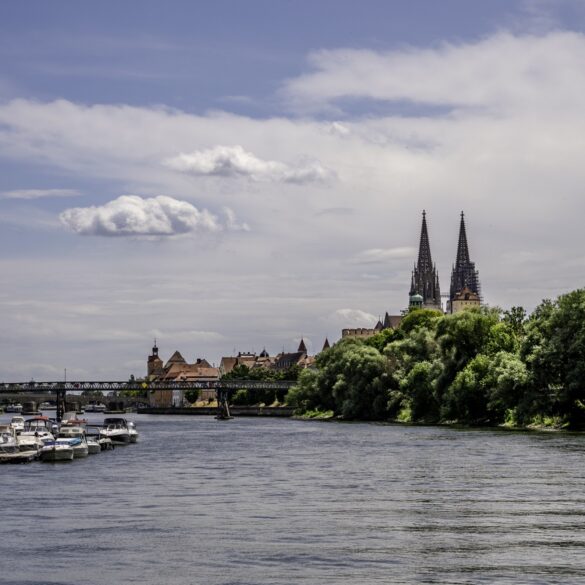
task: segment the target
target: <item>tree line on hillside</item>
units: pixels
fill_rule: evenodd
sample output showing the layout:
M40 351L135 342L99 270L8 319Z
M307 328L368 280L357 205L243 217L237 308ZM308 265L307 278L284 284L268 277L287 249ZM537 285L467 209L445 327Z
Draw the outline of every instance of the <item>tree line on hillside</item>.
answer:
M316 357L316 368L302 371L296 384L285 398L298 414L317 416L324 413L350 420L393 420L406 422L525 426L532 424L585 428L585 288L560 296L556 301L544 300L529 317L523 307L514 307L508 311L485 307L447 315L428 309L413 310L404 317L398 329L383 331L365 340L343 339Z

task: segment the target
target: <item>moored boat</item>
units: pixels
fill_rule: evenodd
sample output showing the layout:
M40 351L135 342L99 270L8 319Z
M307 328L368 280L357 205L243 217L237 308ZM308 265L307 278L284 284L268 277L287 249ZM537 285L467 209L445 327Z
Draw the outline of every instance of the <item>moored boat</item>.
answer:
M130 433L126 419L117 417L113 417L111 418L105 418L100 434L102 437L109 438L115 444L128 444L130 441Z
M62 425L59 432L58 439L69 440L71 445L73 448L73 454L74 458L78 458L87 457L89 454L89 449L85 433L85 429L81 426L70 424Z
M16 430L10 425L0 425L0 463L4 463L11 462L18 453L19 449L17 441Z
M2 425L0 428L0 463L22 463L32 461L38 457L41 443L37 438L26 438L22 439L16 435L16 431L9 425Z
M100 453L102 449L98 439L94 436L92 436L86 435L86 440L88 448L88 452L90 455Z
M57 426L55 422L47 417L43 416L40 416L29 419L27 419L24 424L24 429L20 434L24 436L38 437L43 443L54 440L57 430Z
M6 405L4 409L6 413L22 413L23 407L20 403L14 403L12 404Z
M74 457L73 447L70 442L70 439L57 439L46 444L41 448L40 457L41 461L48 461L52 462L57 461L71 461Z
M21 433L25 428L25 420L23 416L21 415L16 415L11 418L10 424L15 430L17 434Z

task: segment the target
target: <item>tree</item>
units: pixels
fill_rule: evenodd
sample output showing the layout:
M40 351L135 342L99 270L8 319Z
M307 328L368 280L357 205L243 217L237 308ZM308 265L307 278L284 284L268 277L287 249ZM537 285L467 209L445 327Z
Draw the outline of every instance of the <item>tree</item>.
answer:
M373 347L379 351L377 352L383 353L386 346L391 342L396 339L400 336L399 330L391 329L384 329L378 333L364 340L364 344L368 346Z
M414 366L402 380L400 384L400 389L407 400L408 407L410 408L411 417L413 421L438 422L440 415L440 403L436 394L436 380L441 367L440 362L418 361Z
M200 393L199 389L191 389L185 391L185 398L190 404L194 403L198 400Z
M406 334L416 329L421 328L429 330L434 330L437 325L442 319L444 316L442 312L434 309L424 309L412 309L401 321L399 329L401 332Z
M532 410L546 408L548 412L559 416L574 428L585 425L585 289L580 289L559 297L555 304L544 300L528 321L526 337L522 347L522 354L525 359L530 373L533 386Z
M350 339L343 339L328 350L318 355L316 360L317 370L303 370L296 386L291 389L287 396L287 402L295 407L299 414L312 410L333 411L335 415L350 419L359 419L372 420L384 418L387 413L387 390L388 380L387 361L375 348L365 345L362 340Z

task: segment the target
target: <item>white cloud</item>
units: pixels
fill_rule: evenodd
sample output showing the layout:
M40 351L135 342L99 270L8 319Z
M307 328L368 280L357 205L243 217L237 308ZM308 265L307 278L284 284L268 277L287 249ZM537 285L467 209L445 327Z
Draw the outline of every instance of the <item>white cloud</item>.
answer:
M27 200L52 197L67 197L80 196L80 191L73 189L23 189L19 190L3 191L0 195L2 198L11 199L20 199Z
M351 257L350 262L357 264L364 264L383 263L393 259L415 258L416 252L415 248L411 247L399 247L395 248L385 249L376 248L365 250Z
M306 162L291 166L281 162L260 159L253 154L244 150L243 146L217 146L210 149L197 151L187 154L182 153L175 157L162 161L168 168L198 176L241 177L245 177L253 181L269 181L302 184L312 182L321 182L330 178L333 174L323 167L318 161Z
M230 208L224 205L223 210L226 217L226 227L228 230L239 231L250 231L250 228L248 224L244 222L239 222L234 211Z
M336 323L343 327L353 328L358 327L373 327L379 319L372 314L359 309L344 308L335 311L330 317L331 321Z
M75 232L82 235L117 236L171 236L195 232L212 232L222 229L216 217L206 210L200 211L190 203L165 196L145 198L135 195L124 195L101 206L68 209L61 213L60 218L63 223Z
M443 44L436 48L426 49L410 48L388 52L377 52L369 50L343 49L318 51L310 55L309 61L315 71L290 80L284 86L284 94L297 105L304 107L311 103L326 107L337 99L347 97L394 101L403 100L416 103L452 106L514 108L538 105L549 108L579 103L585 87L585 70L582 66L585 55L585 38L583 34L562 31L540 36L515 36L509 33L500 33L476 43Z

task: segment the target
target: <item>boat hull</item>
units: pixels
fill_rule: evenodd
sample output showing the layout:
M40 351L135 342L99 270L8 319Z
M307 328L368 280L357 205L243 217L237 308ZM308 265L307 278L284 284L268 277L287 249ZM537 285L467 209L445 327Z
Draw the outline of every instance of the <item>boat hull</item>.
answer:
M72 461L74 457L73 449L68 447L60 446L54 448L50 447L46 447L41 450L40 459L47 462L64 461Z

